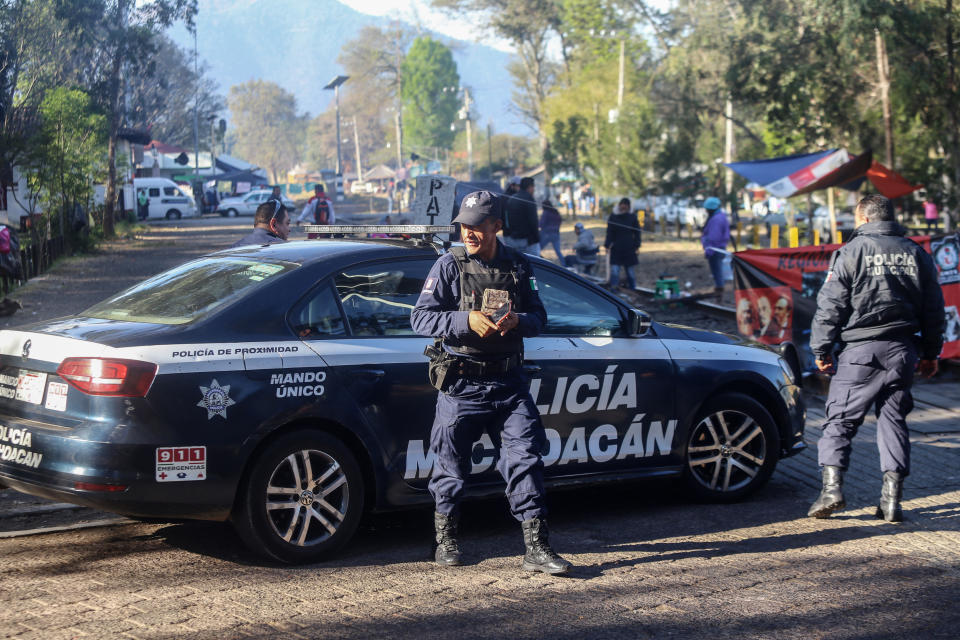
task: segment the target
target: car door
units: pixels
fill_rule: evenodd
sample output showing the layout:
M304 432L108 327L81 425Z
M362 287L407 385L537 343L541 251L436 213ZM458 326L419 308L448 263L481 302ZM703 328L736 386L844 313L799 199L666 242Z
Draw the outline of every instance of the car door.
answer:
M543 455L547 477L630 471L634 469L670 465L672 451L676 450L677 412L674 368L667 349L655 335L630 336L626 330L628 308L605 292L566 272L537 263L536 272L540 295L548 315L547 326L540 336L525 340L525 366L531 377L531 393L541 413L549 443Z
M262 194L258 193L252 193L243 198L241 212L244 215L253 215L260 203Z
M325 360L334 379L330 388L341 389L346 396L340 400L353 406L379 442L384 455L383 463L395 482L405 480L418 488L423 488L430 473L428 446L437 393L427 380L427 358L422 351L433 339L417 336L411 328L410 316L435 257L358 263L335 274L328 284L321 286L298 313L304 318L294 329L305 343ZM329 295L336 302L336 314L327 302L309 302Z

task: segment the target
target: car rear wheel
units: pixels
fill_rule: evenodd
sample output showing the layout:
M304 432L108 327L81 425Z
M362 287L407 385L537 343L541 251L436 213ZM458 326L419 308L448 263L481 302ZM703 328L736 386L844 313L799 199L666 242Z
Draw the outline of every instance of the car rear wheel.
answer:
M689 489L699 498L715 501L732 501L743 497L762 487L769 479L775 467L779 453L779 437L774 420L766 409L757 401L746 395L731 393L719 395L707 401L695 421L689 435L685 456L684 478Z
M226 216L229 217L235 217L239 214L238 213L236 209L231 208L226 210Z
M166 212L166 220L177 220L181 219L181 212L175 209Z
M315 430L305 430L284 435L268 445L256 458L241 491L233 522L240 536L250 548L270 559L286 563L301 563L317 561L333 553L349 541L358 526L363 509L364 491L362 473L354 455L343 443L326 432Z

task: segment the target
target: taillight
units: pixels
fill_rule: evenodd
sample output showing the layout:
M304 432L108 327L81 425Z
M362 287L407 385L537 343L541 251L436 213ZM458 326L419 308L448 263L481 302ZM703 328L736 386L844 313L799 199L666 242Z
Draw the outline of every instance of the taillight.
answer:
M144 397L149 389L156 375L157 364L133 360L100 358L65 358L57 369L57 374L71 385L85 394L103 396Z

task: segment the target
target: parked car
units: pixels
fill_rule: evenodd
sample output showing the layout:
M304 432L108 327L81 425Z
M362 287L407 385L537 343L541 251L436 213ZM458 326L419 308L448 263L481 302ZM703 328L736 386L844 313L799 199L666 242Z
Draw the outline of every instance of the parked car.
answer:
M829 209L825 206L818 206L813 213L813 228L820 231L821 242L827 243L832 242L829 214ZM855 228L855 218L851 209L850 209L835 212L837 228L843 238L847 238Z
M312 562L334 552L352 537L364 512L433 504L426 485L436 459L428 444L437 393L427 382L426 338L413 334L409 315L443 246L417 239L327 239L224 250L178 266L70 317L0 332L0 484L26 493L143 518L230 520L248 546L267 557L284 562ZM699 498L724 502L745 497L765 484L780 459L803 450L804 411L796 372L777 352L730 335L655 322L616 296L545 260L531 257L549 320L543 335L526 340L524 368L547 432L543 458L547 483L552 486L649 477L677 477ZM494 444L486 434L476 444L469 496L503 493Z
M350 190L351 194L373 194L376 190L376 185L371 182L365 182L355 181L351 183Z
M148 178L134 178L134 202L136 202L136 196L141 190L147 192L148 202L148 210L147 219L166 219L170 220L197 216L197 208L195 199L174 182L166 178L146 177ZM137 205L133 205L137 211Z
M224 198L218 205L216 212L227 217L234 217L238 215L254 215L258 206L269 199L271 195L271 190L265 190L264 189L251 191L242 195ZM282 194L281 199L288 212L292 215L295 209L295 203L289 198Z
M696 198L683 201L679 218L682 225L691 224L698 229L702 228L705 224L708 216L706 211L703 207L704 198Z

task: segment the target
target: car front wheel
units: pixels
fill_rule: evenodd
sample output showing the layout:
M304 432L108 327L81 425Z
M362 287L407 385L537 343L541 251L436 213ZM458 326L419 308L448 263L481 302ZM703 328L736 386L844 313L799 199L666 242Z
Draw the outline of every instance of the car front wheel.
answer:
M362 473L354 455L343 443L326 432L315 430L305 430L284 435L268 445L256 458L241 491L233 522L240 536L251 549L270 559L286 563L303 563L317 561L333 553L349 541L358 526L363 509L364 491Z
M175 209L166 212L166 220L177 220L181 219L181 212Z
M730 393L719 395L707 401L698 415L690 432L686 448L684 476L687 486L699 498L715 501L733 501L754 492L766 483L774 470L779 454L779 437L775 423L768 411L757 401L746 395Z

